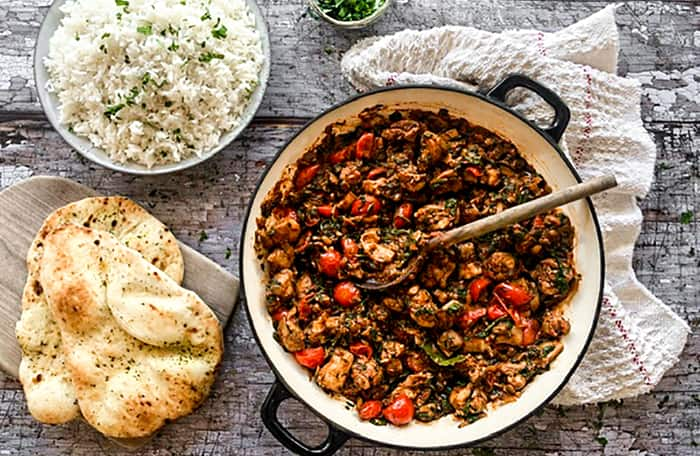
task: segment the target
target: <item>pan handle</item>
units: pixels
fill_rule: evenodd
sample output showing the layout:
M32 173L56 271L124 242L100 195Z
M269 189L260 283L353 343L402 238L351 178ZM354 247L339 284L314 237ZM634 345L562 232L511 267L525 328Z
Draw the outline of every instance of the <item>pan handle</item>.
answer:
M349 436L329 425L328 428L328 435L325 441L316 447L311 448L291 434L279 421L277 417L278 409L282 402L293 397L284 385L277 380L272 386L263 404L261 412L263 422L267 428L279 442L289 450L299 455L306 456L324 456L334 454L349 438Z
M556 93L534 80L522 74L511 74L504 79L488 92L487 96L505 104L505 99L508 92L515 88L526 88L532 91L538 95L553 108L555 115L554 120L551 126L547 128L542 128L543 131L558 143L568 125L570 118L570 111L568 107Z

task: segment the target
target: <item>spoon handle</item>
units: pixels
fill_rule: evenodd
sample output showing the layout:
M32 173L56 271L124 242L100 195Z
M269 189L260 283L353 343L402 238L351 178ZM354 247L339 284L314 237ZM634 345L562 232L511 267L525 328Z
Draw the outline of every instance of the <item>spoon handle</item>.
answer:
M444 232L429 241L430 247L445 247L495 231L558 207L603 191L616 186L617 182L613 174L594 178L588 181L558 191L517 206L512 207L501 212L478 220L463 226Z

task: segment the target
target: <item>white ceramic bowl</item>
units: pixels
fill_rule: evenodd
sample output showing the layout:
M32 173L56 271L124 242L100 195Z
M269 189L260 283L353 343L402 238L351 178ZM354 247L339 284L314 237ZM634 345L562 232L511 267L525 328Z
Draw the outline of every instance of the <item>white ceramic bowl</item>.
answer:
M263 64L260 74L259 84L253 92L237 126L223 135L216 147L204 152L201 156L194 156L176 163L158 165L150 168L133 162L119 163L114 161L102 150L94 146L87 138L75 135L68 130L67 126L60 123L58 107L59 103L57 97L46 89L46 84L49 78L43 62L49 51L49 41L60 24L63 17L60 7L68 0L55 0L51 5L42 23L34 51L34 66L35 84L39 99L48 120L63 138L84 157L109 169L137 175L154 175L175 172L194 166L210 158L236 139L252 120L260 105L267 86L270 70L270 47L267 26L255 0L245 0L255 18L257 29L260 33L263 52Z
M497 86L489 95L502 100L509 89L518 86L525 86L536 91L553 104L557 113L557 124L546 133L500 103L486 96L439 87L396 87L361 95L327 111L305 126L279 153L264 175L254 196L246 218L241 241L241 276L250 322L262 350L279 381L273 388L263 408L263 420L273 434L288 448L301 454L332 454L350 435L394 447L428 449L467 446L503 432L528 417L554 397L564 385L581 360L594 332L602 296L604 267L601 235L591 200L581 200L563 207L575 228L575 263L582 279L564 315L571 321L571 332L563 338L564 350L552 364L550 370L538 376L527 386L518 400L492 409L485 418L461 428L451 416L429 423L414 422L402 427L373 425L358 418L355 411L346 409L344 401L334 400L309 379L309 375L273 337L274 328L265 306L264 276L254 251L255 218L261 215L260 206L265 196L280 177L284 168L298 159L322 133L328 124L355 116L365 108L379 104L391 107L435 110L446 108L453 114L497 133L513 142L527 161L537 169L555 191L575 184L581 180L550 135L560 138L568 122L568 110L558 97L532 80L516 75ZM328 423L331 432L326 442L313 451L288 433L275 417L278 404L290 396L287 390Z

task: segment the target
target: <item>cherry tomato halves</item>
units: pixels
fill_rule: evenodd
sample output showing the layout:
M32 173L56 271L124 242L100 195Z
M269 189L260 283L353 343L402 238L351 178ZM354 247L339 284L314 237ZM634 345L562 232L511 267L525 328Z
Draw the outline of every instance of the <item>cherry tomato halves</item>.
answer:
M491 282L491 280L485 277L481 276L473 280L470 284L469 289L469 293L473 301L477 301L482 293L488 286Z
M397 209L393 221L395 228L400 229L410 224L411 219L413 212L413 205L407 202L400 205Z
M322 273L327 276L332 278L337 277L340 269L341 265L342 258L339 252L334 249L330 249L320 255L319 260L319 268Z
M325 358L325 351L323 347L317 347L313 348L309 348L298 351L294 353L295 358L299 364L310 369L314 369L322 364Z
M414 404L405 394L401 394L383 410L383 416L390 422L395 425L399 426L407 424L412 421L414 414Z
M460 327L465 330L469 328L481 318L487 314L487 309L483 308L472 310L466 312L460 317L459 322Z
M308 167L303 169L302 169L297 173L295 181L296 188L299 189L303 188L311 182L317 173L320 168L320 165L312 165Z
M336 303L343 307L351 307L360 302L361 298L360 290L350 281L339 282L335 287L333 295Z
M372 358L373 350L371 346L363 342L355 342L349 346L350 352L357 356L368 358Z
M356 148L356 153L355 155L356 159L371 159L374 153L375 143L374 133L364 133L360 138L357 143Z
M378 213L381 209L381 200L374 196L370 195L364 195L354 201L351 207L351 213L353 216L368 215L374 215Z
M363 420L369 420L378 417L382 412L382 405L381 401L375 400L365 401L359 408L358 411L359 417Z
M357 254L359 251L359 247L357 243L353 239L349 238L344 238L341 242L343 253L347 260L353 262L356 258Z
M519 286L503 282L497 285L494 289L494 293L498 295L506 304L517 307L521 307L530 302L533 298L525 289Z

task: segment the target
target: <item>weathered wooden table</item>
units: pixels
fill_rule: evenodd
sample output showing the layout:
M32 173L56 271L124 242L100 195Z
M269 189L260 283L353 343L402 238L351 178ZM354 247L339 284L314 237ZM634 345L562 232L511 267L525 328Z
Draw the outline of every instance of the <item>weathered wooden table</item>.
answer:
M69 177L107 194L121 194L137 199L174 230L177 236L236 273L241 220L257 179L274 153L308 118L354 92L339 74L339 61L344 50L361 36L448 24L465 24L496 31L520 26L554 31L603 8L608 1L464 0L400 0L376 26L363 32L338 32L310 16L302 0L259 0L269 24L272 44L272 76L265 100L255 121L240 139L210 161L185 172L159 177L137 177L111 172L84 160L55 133L44 119L33 88L32 47L49 0L3 0L0 4L0 188L31 175L48 174ZM651 394L617 403L565 408L547 407L544 412L480 448L449 453L478 455L625 454L687 455L700 453L700 315L698 277L700 272L699 217L682 224L680 213L700 210L699 146L700 114L700 7L696 0L629 2L617 11L622 40L620 73L644 82L643 117L658 146L659 157L653 191L642 203L645 221L633 264L642 282L686 319L695 330L681 359ZM165 428L142 452L149 454L286 454L263 426L258 411L273 378L249 330L244 312L239 309L225 331L227 352L213 395L198 412ZM0 373L0 454L116 454L124 452L80 422L54 428L36 423L28 413L19 382ZM325 429L316 418L295 404L283 406L285 420L295 432L321 439ZM346 446L344 454L400 454L353 439Z

